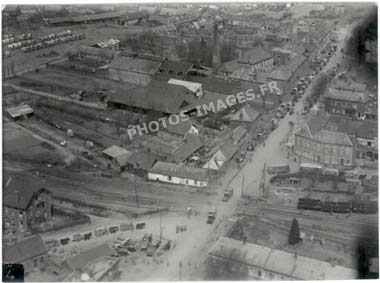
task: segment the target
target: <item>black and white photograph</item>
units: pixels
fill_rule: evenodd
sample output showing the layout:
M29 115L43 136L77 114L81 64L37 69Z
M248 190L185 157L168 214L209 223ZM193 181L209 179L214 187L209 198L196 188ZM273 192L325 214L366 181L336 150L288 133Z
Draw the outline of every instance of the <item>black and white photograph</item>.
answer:
M109 2L69 1L59 2L2 3L1 22L2 60L2 282L70 282L227 281L354 280L379 278L378 189L378 2L193 1Z

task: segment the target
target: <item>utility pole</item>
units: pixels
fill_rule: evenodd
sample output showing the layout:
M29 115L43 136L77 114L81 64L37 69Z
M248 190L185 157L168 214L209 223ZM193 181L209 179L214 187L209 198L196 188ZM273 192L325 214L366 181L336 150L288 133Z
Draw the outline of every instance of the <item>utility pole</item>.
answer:
M179 281L182 281L182 261L179 261Z
M241 198L245 197L244 196L244 175L243 173L242 180L242 185L241 194Z
M162 241L162 211L161 207L160 203L161 205L161 200L159 200L159 205L160 219L160 241Z
M136 206L136 218L138 215L139 208L138 199L137 189L136 187L135 174L133 174L134 190L135 190Z
M264 165L260 181L260 185L259 188L262 193L263 193L263 197L266 197L265 181L265 175L266 167L266 163L264 163Z

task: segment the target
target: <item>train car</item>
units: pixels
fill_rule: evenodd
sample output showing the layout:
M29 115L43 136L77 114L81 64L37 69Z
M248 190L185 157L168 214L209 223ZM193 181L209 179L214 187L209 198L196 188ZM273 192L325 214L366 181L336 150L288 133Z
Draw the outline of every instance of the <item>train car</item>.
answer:
M298 200L297 209L314 210L321 210L322 204L322 203L320 200L314 199L305 198L301 198Z
M348 213L351 211L351 207L349 202L324 202L322 205L322 211L328 212L343 213Z
M352 208L352 212L356 213L369 214L376 214L378 211L378 203L375 201L357 200L356 201L352 201L351 206Z

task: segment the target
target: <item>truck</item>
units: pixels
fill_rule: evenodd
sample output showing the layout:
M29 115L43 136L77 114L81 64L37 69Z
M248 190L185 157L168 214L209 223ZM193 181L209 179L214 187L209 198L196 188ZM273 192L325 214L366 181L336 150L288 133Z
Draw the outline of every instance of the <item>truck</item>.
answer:
M208 213L207 222L208 224L212 224L215 220L216 219L217 209L215 207L211 207Z
M223 202L227 202L233 195L233 188L226 188L223 193L223 197L222 200Z

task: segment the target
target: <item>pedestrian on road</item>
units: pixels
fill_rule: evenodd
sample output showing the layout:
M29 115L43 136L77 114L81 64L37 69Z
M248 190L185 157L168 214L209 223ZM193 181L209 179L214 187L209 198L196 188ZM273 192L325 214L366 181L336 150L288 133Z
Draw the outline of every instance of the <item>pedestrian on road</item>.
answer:
M176 226L176 232L178 235L179 232L179 228L177 224Z

